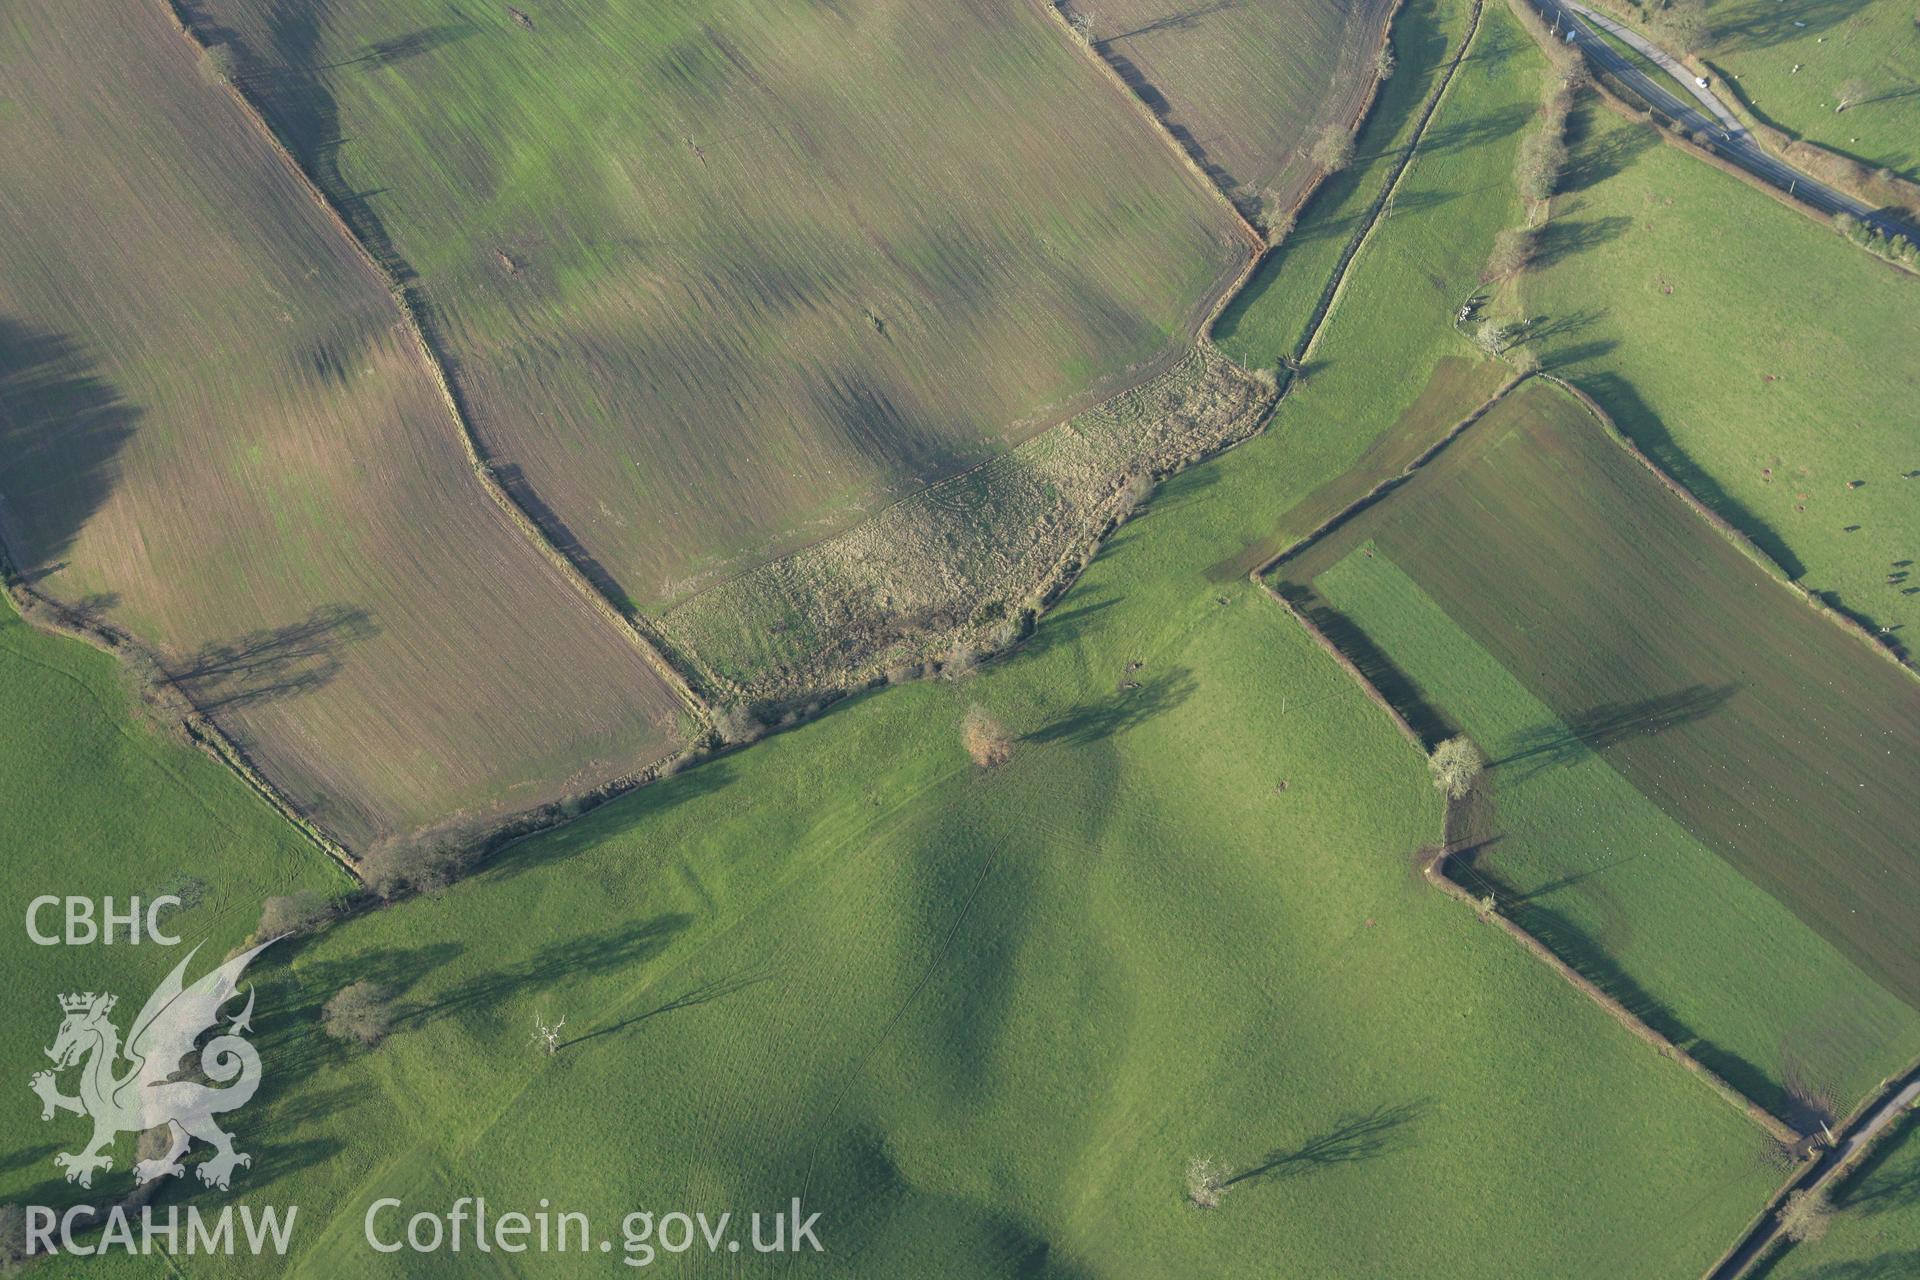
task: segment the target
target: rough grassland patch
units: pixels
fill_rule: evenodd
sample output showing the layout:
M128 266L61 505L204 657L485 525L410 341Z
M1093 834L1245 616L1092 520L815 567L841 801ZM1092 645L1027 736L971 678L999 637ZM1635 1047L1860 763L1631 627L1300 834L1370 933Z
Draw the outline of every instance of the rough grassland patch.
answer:
M1140 493L1134 487L1255 431L1273 394L1267 385L1218 355L1197 348L1169 372L971 471L916 494L847 533L709 590L667 616L664 626L678 647L699 660L709 684L758 699L857 686L889 666L937 657L957 637L976 640L1028 612Z

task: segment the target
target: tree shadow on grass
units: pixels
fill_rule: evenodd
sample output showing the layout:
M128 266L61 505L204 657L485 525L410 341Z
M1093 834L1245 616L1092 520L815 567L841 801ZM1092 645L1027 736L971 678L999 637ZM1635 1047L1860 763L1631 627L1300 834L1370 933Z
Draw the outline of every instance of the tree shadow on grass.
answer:
M1614 241L1630 229L1633 220L1619 214L1592 219L1555 218L1540 229L1534 239L1528 264L1535 269L1547 269L1571 257Z
M1287 1179L1304 1176L1338 1166L1363 1162L1407 1148L1410 1135L1407 1130L1429 1106L1426 1100L1419 1100L1395 1105L1379 1105L1367 1111L1342 1115L1326 1130L1297 1145L1269 1151L1258 1163L1222 1181L1222 1188L1263 1179Z
M1185 702L1198 687L1188 668L1176 667L1137 682L1138 687L1120 690L1114 697L1097 702L1080 704L1055 723L1028 735L1026 740L1041 743L1063 743L1079 746L1092 744L1126 732Z
M402 1026L420 1026L448 1017L458 1017L479 1009L492 1008L526 991L547 987L565 978L592 976L626 969L656 957L693 924L693 917L683 913L667 913L610 930L549 944L521 963L466 979L432 1001L408 1008L397 1021Z
M1868 0L1800 0L1791 6L1777 7L1771 3L1750 3L1736 13L1713 23L1713 53L1723 54L1763 48L1795 39L1815 36L1844 22L1867 5Z
M736 779L736 767L725 758L708 760L600 803L564 825L506 845L489 858L473 878L509 879L585 853L679 806L718 792ZM840 709L838 704L827 713Z
M1616 128L1596 140L1593 135L1599 107L1584 102L1569 114L1567 143L1571 158L1561 175L1557 189L1562 194L1572 194L1590 189L1626 170L1641 154L1659 145L1658 134L1652 128Z
M141 412L96 373L94 363L78 339L0 317L0 499L4 499L7 521L0 529L19 539L8 547L29 580L56 572L81 529L106 501L116 480L115 460L133 434Z
M1776 530L1750 509L1732 497L1681 448L1659 417L1627 380L1611 372L1580 375L1574 381L1600 404L1621 430L1693 496L1751 540L1791 578L1797 580L1805 574L1805 568Z
M713 980L700 984L654 1008L625 1018L609 1025L561 1042L557 1048L563 1051L603 1037L614 1035L660 1015L709 1003L769 980L771 975L758 974Z

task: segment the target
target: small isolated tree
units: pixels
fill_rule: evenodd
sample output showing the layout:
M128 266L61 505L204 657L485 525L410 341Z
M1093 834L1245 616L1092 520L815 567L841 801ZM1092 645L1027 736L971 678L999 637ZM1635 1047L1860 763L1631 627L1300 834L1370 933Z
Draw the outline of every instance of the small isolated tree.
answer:
M1863 79L1855 77L1843 81L1836 89L1837 103L1835 110L1837 114L1856 104L1871 92L1871 86Z
M370 1047L379 1043L391 1029L393 1014L388 992L378 984L362 979L338 991L323 1007L322 1025L327 1034L337 1040L349 1041Z
M1281 207L1277 196L1270 195L1267 199L1266 206L1270 212L1264 234L1266 244L1270 247L1280 245L1297 227L1297 215Z
M422 837L390 837L373 843L362 855L358 869L369 887L381 897L391 899L405 892L438 893L450 885L462 869L464 857L458 845L450 839Z
M764 732L765 726L746 704L733 704L717 710L714 717L714 731L722 745L743 745L757 740Z
M1781 1229L1788 1238L1796 1243L1817 1241L1826 1233L1833 1211L1832 1205L1823 1189L1803 1189L1791 1192L1779 1215Z
M972 642L964 638L954 640L942 666L942 674L948 679L958 679L972 672L978 663L979 657L978 651Z
M289 935L297 936L315 932L332 916L332 903L325 895L313 890L301 890L289 895L271 897L265 901L255 933L256 940L262 941Z
M550 1056L558 1053L561 1043L560 1034L565 1025L566 1020L564 1016L556 1023L551 1025L545 1023L543 1014L536 1016L534 1031L530 1041Z
M1310 151L1310 158L1325 173L1330 174L1346 169L1354 160L1355 150L1353 137L1350 131L1340 125L1331 123L1323 127Z
M239 61L236 50L228 43L216 43L206 47L201 56L199 70L202 78L212 85L233 83L238 73Z
M1190 1203L1197 1208L1212 1209L1218 1206L1229 1185L1230 1169L1209 1157L1196 1157L1188 1165L1186 1177L1187 1196Z
M1092 45L1094 38L1094 26L1096 15L1093 11L1076 11L1069 16L1068 21L1069 26L1082 43Z
M1527 374L1538 372L1541 367L1541 360L1536 350L1530 346L1522 344L1512 346L1503 353L1505 359L1518 373Z
M1429 758L1429 765L1436 787L1451 799L1461 799L1467 794L1485 767L1485 760L1478 748L1466 736L1456 736L1437 744Z
M974 764L983 769L998 767L1009 761L1013 753L1013 739L1006 727L979 706L971 706L962 722L962 742Z

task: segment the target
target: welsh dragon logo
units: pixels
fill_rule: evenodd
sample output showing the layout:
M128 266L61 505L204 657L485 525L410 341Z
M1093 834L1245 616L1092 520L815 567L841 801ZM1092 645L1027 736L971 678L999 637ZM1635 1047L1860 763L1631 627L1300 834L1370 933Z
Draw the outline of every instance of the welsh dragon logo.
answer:
M198 946L158 986L133 1022L124 1045L110 1015L118 999L112 994L70 994L59 997L64 1019L48 1055L55 1067L34 1073L29 1084L43 1102L42 1121L51 1120L58 1110L92 1118L93 1138L81 1151L53 1156L68 1181L91 1188L94 1172L112 1170L111 1146L119 1134L167 1127L171 1145L163 1157L134 1163L136 1183L184 1173L181 1159L195 1138L214 1147L214 1154L196 1168L205 1184L225 1190L236 1167L251 1164L251 1157L234 1149L233 1138L215 1119L246 1104L257 1090L262 1070L257 1050L240 1034L249 1031L254 999L250 988L245 1008L218 1034L196 1050L201 1035L218 1024L221 1008L235 995L241 972L271 940L230 959L187 987L182 978ZM77 1097L60 1093L57 1073L80 1067ZM199 1078L182 1078L182 1059L195 1053Z

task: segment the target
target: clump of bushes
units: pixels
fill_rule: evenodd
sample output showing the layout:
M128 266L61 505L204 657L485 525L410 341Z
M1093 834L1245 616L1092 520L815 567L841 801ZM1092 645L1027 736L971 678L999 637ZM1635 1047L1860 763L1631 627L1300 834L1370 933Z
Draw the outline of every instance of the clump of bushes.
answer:
M266 900L254 936L260 942L285 936L301 936L318 931L334 914L334 903L325 895L315 890L301 890L292 894L273 897Z
M1014 740L1004 725L977 705L970 707L963 720L961 734L964 747L975 765L983 769L991 769L1007 763L1013 756Z
M332 1038L369 1047L378 1044L392 1029L393 1011L389 992L378 984L363 979L343 988L327 1001L322 1010L322 1028Z

